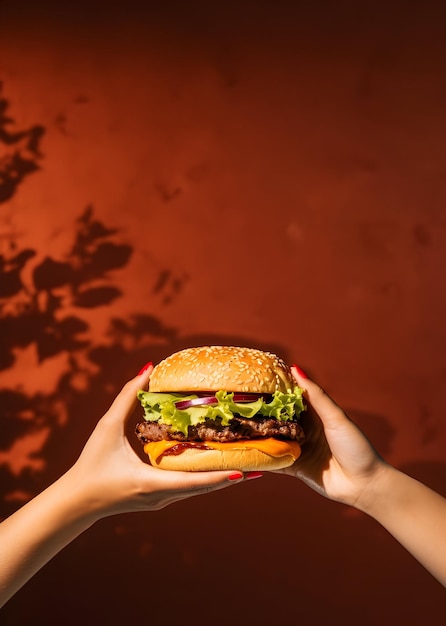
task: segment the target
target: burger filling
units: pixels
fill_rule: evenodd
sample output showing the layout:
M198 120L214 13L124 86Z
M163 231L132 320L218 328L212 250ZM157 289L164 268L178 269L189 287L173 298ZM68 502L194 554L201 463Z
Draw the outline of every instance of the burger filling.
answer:
M305 408L302 397L302 389L297 387L285 393L278 391L271 395L251 394L253 400L249 402L246 393L242 402L236 401L241 395L225 391L218 391L215 396L203 394L202 401L199 394L182 394L158 393L139 391L138 397L144 409L145 421L137 425L136 433L141 443L164 440L187 441L213 441L222 443L233 442L244 439L257 439L271 437L303 443L304 439L303 430L298 420L300 414Z

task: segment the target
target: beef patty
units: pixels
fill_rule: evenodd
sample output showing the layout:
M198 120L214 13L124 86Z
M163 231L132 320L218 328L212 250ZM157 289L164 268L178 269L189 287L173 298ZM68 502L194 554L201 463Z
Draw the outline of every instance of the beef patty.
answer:
M136 424L136 433L139 439L144 444L153 441L167 440L188 441L205 441L230 442L245 439L254 439L272 437L281 439L294 440L302 444L305 438L303 430L299 422L294 420L280 421L273 418L246 418L239 416L234 416L228 425L223 426L220 419L214 421L209 419L195 426L188 426L188 436L181 432L172 430L171 426L155 422L148 421Z

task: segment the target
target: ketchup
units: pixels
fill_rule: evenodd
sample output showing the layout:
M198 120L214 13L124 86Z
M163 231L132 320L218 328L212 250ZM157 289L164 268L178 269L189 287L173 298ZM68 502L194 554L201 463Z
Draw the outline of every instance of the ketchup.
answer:
M178 455L182 453L185 449L190 448L200 449L205 450L212 449L204 443L196 443L192 444L188 442L180 442L175 445L164 452L163 451L163 455Z

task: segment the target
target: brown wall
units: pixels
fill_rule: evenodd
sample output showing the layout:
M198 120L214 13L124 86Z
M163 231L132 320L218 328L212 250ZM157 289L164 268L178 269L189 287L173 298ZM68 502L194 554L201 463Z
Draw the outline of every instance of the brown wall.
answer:
M210 343L234 343L270 348L311 372L357 421L388 460L445 494L446 463L443 391L446 372L445 292L446 234L446 116L445 48L442 11L433 3L238 2L128 3L118 7L96 2L63 9L52 2L0 4L0 306L0 391L3 423L0 456L3 517L61 474L77 456L89 432L121 385L148 360L157 361L180 347ZM145 620L169 626L187 618L198 624L287 623L362 625L441 624L442 588L373 521L318 496L296 481L273 475L155 513L123 516L98 523L50 563L4 608L2 624L134 623Z

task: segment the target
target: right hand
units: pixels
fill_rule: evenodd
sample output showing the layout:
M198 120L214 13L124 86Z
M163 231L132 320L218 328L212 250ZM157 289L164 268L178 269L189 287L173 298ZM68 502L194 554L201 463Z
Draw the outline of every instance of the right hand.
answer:
M330 499L361 508L360 501L376 477L389 467L376 452L361 430L350 420L344 412L315 382L311 380L294 365L291 370L296 381L305 391L304 395L308 406L303 422L306 438L301 455L292 466L278 471L299 478L315 490Z

